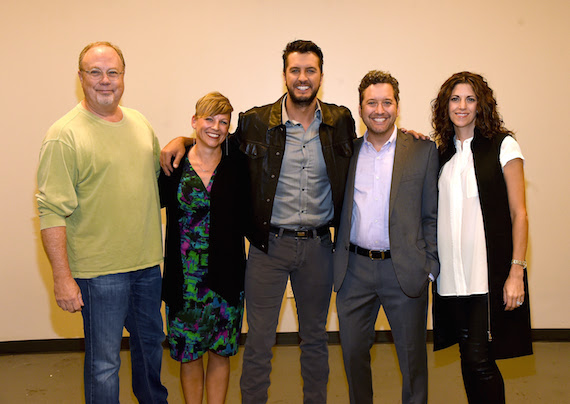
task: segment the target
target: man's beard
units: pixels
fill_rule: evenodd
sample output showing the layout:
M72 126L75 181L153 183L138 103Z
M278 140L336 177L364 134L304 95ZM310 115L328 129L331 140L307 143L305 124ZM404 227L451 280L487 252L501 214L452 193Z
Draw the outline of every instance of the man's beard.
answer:
M317 95L319 88L316 89L311 93L307 96L301 97L297 97L294 93L291 88L287 87L288 92L288 96L293 103L299 106L303 107L308 106L313 102Z
M115 99L115 95L113 94L107 95L103 95L97 94L96 98L99 105L104 105L106 106L111 105L114 103Z

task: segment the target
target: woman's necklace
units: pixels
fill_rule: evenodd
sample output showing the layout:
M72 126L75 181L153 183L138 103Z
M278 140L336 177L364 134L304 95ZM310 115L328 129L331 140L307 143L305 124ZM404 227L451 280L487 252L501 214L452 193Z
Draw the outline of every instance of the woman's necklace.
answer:
M202 162L200 162L197 160L195 160L194 163L195 168L199 171L207 173L211 172L215 169L218 164L218 163L213 164L211 167L204 167Z
M196 151L192 152L196 146L191 149L192 158L191 159L192 166L199 171L205 173L212 173L215 169L219 163L221 156L217 156L213 159L214 161L207 165L202 161L201 157L198 156Z

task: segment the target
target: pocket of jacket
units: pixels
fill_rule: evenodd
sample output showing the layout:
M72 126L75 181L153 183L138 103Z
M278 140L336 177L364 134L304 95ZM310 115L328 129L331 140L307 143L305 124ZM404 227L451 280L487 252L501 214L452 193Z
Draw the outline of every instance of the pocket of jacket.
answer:
M345 142L337 143L333 145L334 151L337 155L348 158L352 156L353 152L352 141L348 142Z
M262 158L266 155L268 150L268 146L263 144L255 143L250 143L248 142L240 145L240 150L247 156L252 159Z

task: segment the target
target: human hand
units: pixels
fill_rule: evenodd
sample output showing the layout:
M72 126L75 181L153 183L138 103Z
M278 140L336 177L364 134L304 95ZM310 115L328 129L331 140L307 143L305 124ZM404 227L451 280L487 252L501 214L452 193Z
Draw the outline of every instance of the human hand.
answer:
M413 130L408 130L404 128L400 128L404 133L409 134L416 138L416 139L423 140L431 140L431 138L421 133L419 133Z
M524 289L524 269L518 265L512 265L509 275L503 287L503 301L506 311L511 311L521 306L524 301L525 294Z
M171 175L175 168L177 168L185 154L185 140L188 138L181 137L177 137L169 142L161 151L160 156L160 164L164 172L167 176Z
M71 277L63 277L63 278L54 280L54 293L56 301L59 307L65 311L72 313L79 311L81 311L84 304L82 297L81 291L76 281Z

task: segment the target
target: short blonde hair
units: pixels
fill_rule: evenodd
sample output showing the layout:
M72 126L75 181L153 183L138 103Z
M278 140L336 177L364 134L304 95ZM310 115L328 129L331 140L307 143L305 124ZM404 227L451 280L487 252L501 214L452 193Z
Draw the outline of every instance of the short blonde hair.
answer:
M216 91L217 92L211 92L202 97L197 101L196 106L196 110L195 117L200 118L222 114L232 114L233 108L228 98Z

